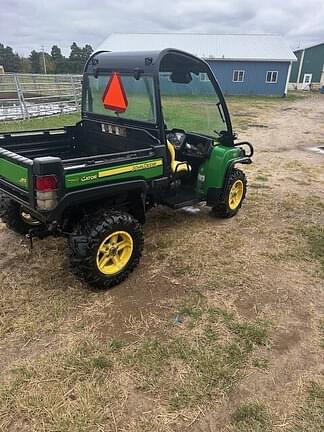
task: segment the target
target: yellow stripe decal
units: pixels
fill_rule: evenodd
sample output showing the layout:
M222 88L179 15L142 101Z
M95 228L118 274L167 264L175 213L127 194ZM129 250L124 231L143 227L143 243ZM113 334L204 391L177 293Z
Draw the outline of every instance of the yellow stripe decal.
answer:
M137 164L130 165L122 167L109 169L110 170L101 171L98 173L98 177L101 178L115 175L120 174L137 171L145 169L153 168L159 166L161 166L163 163L162 159L153 161L145 162L144 162Z

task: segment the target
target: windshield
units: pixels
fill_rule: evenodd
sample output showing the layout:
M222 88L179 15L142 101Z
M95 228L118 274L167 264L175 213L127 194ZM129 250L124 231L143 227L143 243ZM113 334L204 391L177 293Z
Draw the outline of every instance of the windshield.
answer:
M208 75L207 68L203 63L191 62L178 64L170 60L164 67L164 71L160 72L160 84L162 108L165 122L168 129L178 128L190 132L194 132L214 136L219 132L227 129L221 104L214 87Z
M85 112L114 117L118 117L132 120L156 123L156 118L154 100L154 86L152 77L148 76L142 76L137 79L132 75L114 73L110 74L97 76L89 75L86 90L86 95L83 108Z

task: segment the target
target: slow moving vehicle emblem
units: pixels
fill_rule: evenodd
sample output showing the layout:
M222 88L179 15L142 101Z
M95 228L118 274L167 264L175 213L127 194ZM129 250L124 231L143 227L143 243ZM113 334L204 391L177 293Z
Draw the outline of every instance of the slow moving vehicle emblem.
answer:
M114 72L111 77L108 83L102 98L103 103L105 108L116 112L121 113L125 112L128 106L128 102L124 88L122 82L120 75L118 73Z

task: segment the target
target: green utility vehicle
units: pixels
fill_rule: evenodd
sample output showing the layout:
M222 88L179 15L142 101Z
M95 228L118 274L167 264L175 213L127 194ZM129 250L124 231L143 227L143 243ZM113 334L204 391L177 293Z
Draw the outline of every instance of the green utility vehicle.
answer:
M217 216L228 218L237 213L246 194L246 177L236 164L250 164L253 148L248 142L235 143L229 113L220 88L208 64L195 56L173 49L167 49L160 52L146 52L116 53L100 51L93 54L86 64L83 80L82 105L82 120L74 126L60 129L0 134L0 191L1 195L0 216L10 229L33 238L50 234L67 236L69 242L71 267L79 277L96 287L109 288L125 279L139 262L143 247L142 227L147 210L159 204L178 209L205 201Z

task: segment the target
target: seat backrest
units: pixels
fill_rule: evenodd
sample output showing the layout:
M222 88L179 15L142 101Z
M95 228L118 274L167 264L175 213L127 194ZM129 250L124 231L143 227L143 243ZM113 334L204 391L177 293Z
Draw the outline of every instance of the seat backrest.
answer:
M176 159L176 154L174 146L167 140L167 147L169 152L170 158L170 164L172 173L189 172L191 169L186 162L178 161Z
M170 157L170 163L172 168L172 164L173 166L175 162L175 160L176 155L174 147L167 139L167 145Z

